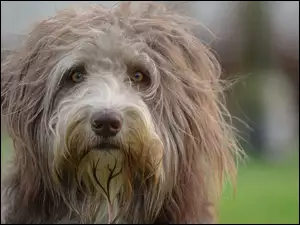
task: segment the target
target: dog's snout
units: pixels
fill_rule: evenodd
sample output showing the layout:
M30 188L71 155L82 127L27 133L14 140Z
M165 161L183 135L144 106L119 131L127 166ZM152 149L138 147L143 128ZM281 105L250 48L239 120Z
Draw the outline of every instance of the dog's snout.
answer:
M105 110L107 111L102 111L94 113L91 118L91 123L92 129L95 133L96 134L103 137L109 137L114 136L121 130L122 126L122 118L120 114L116 112Z

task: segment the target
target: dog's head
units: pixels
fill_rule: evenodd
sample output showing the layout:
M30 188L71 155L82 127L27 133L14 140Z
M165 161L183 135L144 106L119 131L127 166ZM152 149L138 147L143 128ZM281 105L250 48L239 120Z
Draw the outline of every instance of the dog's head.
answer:
M1 101L2 113L6 118L8 130L15 144L17 165L23 169L21 178L24 186L39 186L35 180L40 178L45 187L62 194L62 188L68 188L69 192L65 199L77 196L77 191L71 192L75 187L97 198L99 192L111 205L115 198L120 208L131 210L126 216L129 220L154 222L164 208L164 216L174 222L197 222L205 213L205 204L214 200L223 178L223 174L227 172L235 173L233 154L238 151L230 127L224 119L224 115L228 115L219 98L222 91L219 66L212 54L193 34L193 27L198 24L188 18L175 14L158 3L143 3L139 8L127 2L109 10L98 5L82 10L67 10L38 24L29 35L25 44L3 63L1 78ZM36 176L31 178L30 173Z

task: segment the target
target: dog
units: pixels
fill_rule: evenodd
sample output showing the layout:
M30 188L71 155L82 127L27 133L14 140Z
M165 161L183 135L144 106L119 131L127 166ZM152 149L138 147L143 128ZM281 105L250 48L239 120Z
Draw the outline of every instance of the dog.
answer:
M13 160L2 182L1 219L3 223L155 223L217 223L217 207L224 179L228 176L233 183L237 172L235 160L242 151L238 144L235 131L230 121L230 115L222 100L224 89L220 78L221 68L213 53L196 37L195 32L198 22L174 12L171 7L156 2L123 2L109 9L97 4L63 10L56 15L37 24L28 35L23 44L3 61L1 73L1 108L7 131L13 142Z

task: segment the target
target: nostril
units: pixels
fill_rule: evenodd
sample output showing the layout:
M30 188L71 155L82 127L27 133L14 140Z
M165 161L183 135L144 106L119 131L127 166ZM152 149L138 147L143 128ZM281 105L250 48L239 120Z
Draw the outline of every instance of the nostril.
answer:
M112 122L111 121L110 128L112 128L114 130L119 130L121 127L121 122L117 120Z
M93 126L98 129L101 129L103 126L103 124L101 123L94 122Z
M100 119L97 118L92 118L91 121L91 125L92 129L96 132L97 130L97 132L101 130L102 128L103 130L104 124L104 123L98 120Z
M103 123L100 121L94 118L92 118L91 123L92 123L92 127L97 129L101 129L103 127Z

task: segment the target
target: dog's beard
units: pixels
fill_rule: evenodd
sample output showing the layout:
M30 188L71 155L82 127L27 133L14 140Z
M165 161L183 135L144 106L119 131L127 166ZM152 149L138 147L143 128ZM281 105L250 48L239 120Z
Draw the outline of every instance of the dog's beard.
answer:
M54 157L52 163L53 173L56 180L57 184L65 183L65 176L67 176L71 186L75 184L85 193L98 198L105 198L109 208L113 205L118 204L119 206L128 204L134 197L136 189L143 186L149 190L154 186L159 187L154 189L158 190L162 180L164 179L162 162L163 154L163 145L160 139L156 133L149 113L146 107L142 108L140 106L124 108L120 112L123 114L124 126L120 132L115 137L106 139L96 136L91 129L89 118L92 113L92 107L88 107L76 108L76 103L70 104L73 108L66 105L59 110L51 120L52 134L54 137ZM107 211L111 221L112 219L112 212Z

